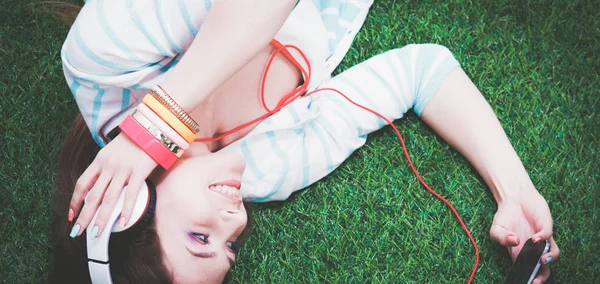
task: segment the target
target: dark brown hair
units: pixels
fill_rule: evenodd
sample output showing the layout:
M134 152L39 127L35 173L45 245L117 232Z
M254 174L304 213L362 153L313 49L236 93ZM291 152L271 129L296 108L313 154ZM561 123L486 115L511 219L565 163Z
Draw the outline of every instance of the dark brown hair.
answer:
M93 140L81 115L78 116L72 124L64 140L59 158L57 178L58 185L54 194L52 234L53 243L50 262L50 283L87 283L91 282L88 268L85 233L73 240L68 236L73 224L67 221L68 208L76 181L93 160L100 149ZM115 234L111 237L109 245L109 252L111 275L114 283L171 283L171 277L162 262L162 252L159 239L153 223L148 227L138 231Z
M91 163L100 149L93 139L80 113L73 122L64 139L58 161L57 186L54 196L52 215L52 246L50 254L50 283L90 283L87 256L86 237L85 233L75 239L69 238L69 232L74 224L67 221L67 214L76 181ZM114 283L172 283L172 278L162 262L163 256L159 238L153 221L147 228L115 234L111 237L109 245L109 254L111 275ZM253 227L252 208L249 204L245 203L246 211L248 215L248 224L236 242L240 247L247 240ZM223 281L225 283L229 282L230 274L228 273Z
M83 118L80 113L73 122L65 137L59 156L57 178L57 188L54 194L52 213L52 245L49 258L50 264L49 283L90 283L87 256L86 237L85 233L73 240L68 236L73 224L67 221L67 214L76 181L92 162L100 149L93 139ZM162 262L163 255L154 222L142 230L128 231L111 236L109 247L109 254L111 275L114 283L172 283L172 278ZM79 12L80 6L59 1L45 1L40 3L41 7L40 11L53 14L69 26L73 23ZM249 204L245 203L248 220L247 226L237 241L239 247L248 239L253 225L253 220L251 214L252 208ZM229 272L224 279L224 283L229 282Z
M57 187L55 191L52 212L52 246L49 255L50 264L49 283L91 283L88 267L85 233L72 240L68 235L73 224L67 221L68 208L77 179L91 163L100 149L93 140L83 117L79 114L73 122L63 142L58 162ZM162 262L162 252L157 234L153 223L147 228L133 232L124 232L111 236L109 247L110 268L113 283L171 283L171 277ZM41 3L36 7L38 11L51 13L70 26L78 15L80 7L74 4L57 1L47 1Z

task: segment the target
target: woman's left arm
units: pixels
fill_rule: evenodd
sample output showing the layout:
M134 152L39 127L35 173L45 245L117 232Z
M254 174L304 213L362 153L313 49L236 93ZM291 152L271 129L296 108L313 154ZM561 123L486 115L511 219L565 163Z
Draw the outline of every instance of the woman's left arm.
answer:
M533 241L548 239L551 243L551 250L541 258L543 264L556 260L559 254L559 249L552 236L553 232L552 218L546 201L537 191L517 154L511 145L492 109L462 69L458 68L449 74L421 114L421 118L443 138L466 157L487 183L498 205L498 209L490 231L490 236L501 244L507 246L514 261L526 240L532 237ZM544 265L533 283L540 283L549 277L550 271L548 265Z
M287 18L298 1L294 0L280 0L276 1L268 0L241 1L236 0L221 0L214 3L194 40L179 63L169 73L161 85L182 108L189 112L195 109L212 93L227 80L243 67L263 49L267 46L281 28Z
M100 17L108 7L103 6L103 1L90 1L82 10L67 39L63 50L65 67L72 77L82 82L72 81L71 88L76 91L82 85L87 85L87 96L82 98L81 92L76 97L83 112L89 112L91 130L99 144L104 144L98 133L98 117L103 117L105 123L112 118L129 103L131 89L135 89L131 84L137 85L149 73L157 73L158 62L173 59L167 54L155 53L146 50L154 50L152 46L137 46L135 34L150 38L146 33L137 33L139 20L142 15L154 20L155 25L161 21L155 6L147 1L128 2L119 6L118 12L129 15L132 19L113 16L123 31L119 50L106 42L99 41L95 44L85 44L82 34L92 38L96 35L115 34L104 30L108 20ZM161 85L184 110L189 112L197 107L221 85L259 53L280 29L296 4L297 0L256 0L252 1L236 0L215 1L186 52L177 65L171 69ZM153 159L124 134L120 134L99 152L95 159L77 181L68 214L70 222L77 216L71 237L80 236L90 224L95 227L96 234L101 234L112 211L126 185L131 189L126 192L120 223L122 227L129 221L139 188L157 165ZM129 52L136 57L155 57L152 61L135 60L122 50L129 50L122 40L137 53ZM136 11L136 4L147 9L142 11ZM97 211L99 216L92 222ZM103 103L109 107L101 109ZM111 92L105 92L109 87Z

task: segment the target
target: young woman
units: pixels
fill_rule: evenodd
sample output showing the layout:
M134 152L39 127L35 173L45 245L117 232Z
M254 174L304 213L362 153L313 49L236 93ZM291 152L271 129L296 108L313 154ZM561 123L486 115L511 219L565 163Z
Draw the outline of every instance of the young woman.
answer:
M243 201L263 202L286 199L292 192L306 187L330 173L365 142L368 134L386 125L386 121L346 101L337 91L391 120L398 119L411 108L430 126L469 160L488 184L499 206L490 233L493 239L508 247L514 260L525 239L549 239L553 249L542 257L543 267L536 281L544 281L549 275L548 263L559 256L558 247L552 238L552 219L546 202L536 190L491 109L448 50L440 45L412 45L380 54L331 79L331 72L341 60L362 24L372 1L233 1L181 1L169 5L160 1L90 1L84 5L62 48L65 76L86 122L76 121L65 140L60 166L65 175L59 176L60 190L66 191L57 202L55 279L82 281L89 278L85 253L85 238L80 237L88 226L92 227L92 240L106 229L106 221L125 184L127 189L120 225L128 224L137 190L148 176L157 186L157 200L154 224L142 232L125 234L110 242L111 272L114 281L125 280L136 283L171 282L222 282L235 257L235 246L247 226L248 217ZM157 168L158 163L118 128L131 114L144 108L144 95L157 86L175 101L198 125L197 138L219 137L230 130L259 117L254 123L221 139L192 143L180 159L168 171ZM318 89L328 89L284 104L278 104L285 95L295 91L306 93ZM290 45L287 57L279 53L270 64L269 57L283 45ZM100 151L82 135L86 123ZM266 83L261 81L266 64L270 67Z

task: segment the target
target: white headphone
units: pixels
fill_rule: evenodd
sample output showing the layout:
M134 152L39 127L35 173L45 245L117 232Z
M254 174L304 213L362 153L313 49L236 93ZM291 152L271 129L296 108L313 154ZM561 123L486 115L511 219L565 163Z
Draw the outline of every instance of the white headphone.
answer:
M115 233L124 232L134 227L141 229L149 225L153 217L156 203L156 191L154 186L150 180L146 180L142 187L139 191L130 220L124 228L120 228L118 222L122 208L127 187L124 188L117 203L108 220L106 228L111 228L110 230L106 229L98 236L94 239L86 238L89 272L93 284L113 284L110 272L109 253L108 254L110 234ZM92 232L91 225L86 228L87 236L91 236ZM97 211L91 223L94 224L98 213Z

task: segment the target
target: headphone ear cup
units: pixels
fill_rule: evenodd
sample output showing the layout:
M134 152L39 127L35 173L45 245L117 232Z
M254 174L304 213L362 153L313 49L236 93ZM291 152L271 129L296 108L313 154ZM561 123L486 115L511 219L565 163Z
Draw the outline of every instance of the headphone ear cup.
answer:
M156 204L156 189L154 184L148 179L146 181L149 193L149 200L148 205L145 211L139 221L131 228L135 231L139 231L143 230L148 227L152 223L154 216Z
M142 231L152 224L153 219L155 211L156 203L157 198L155 185L148 179L145 182L145 187L141 190L147 190L147 202L143 212L137 216L140 216L134 224L127 228L118 230L118 231L113 230L113 233L130 233L134 234L138 233ZM139 195L145 195L141 191ZM117 226L115 222L116 227Z

